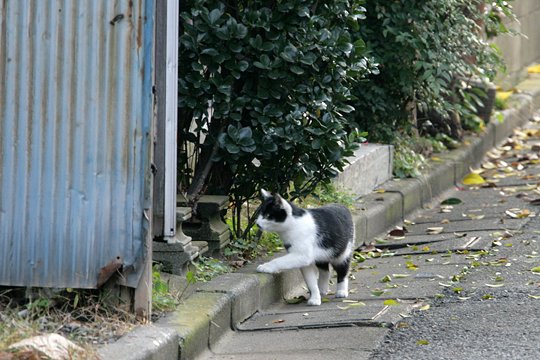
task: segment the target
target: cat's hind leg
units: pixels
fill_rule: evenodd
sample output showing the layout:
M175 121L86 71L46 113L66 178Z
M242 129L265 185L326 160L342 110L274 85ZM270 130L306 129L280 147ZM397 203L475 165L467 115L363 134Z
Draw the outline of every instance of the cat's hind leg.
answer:
M335 298L344 298L348 297L348 276L350 264L351 259L349 257L347 260L341 263L333 264L332 265L337 274L337 286Z
M318 282L319 291L322 296L327 295L329 291L329 286L330 278L331 274L329 266L329 263L316 263L316 265L319 271Z
M317 268L314 264L301 268L302 273L307 286L310 292L310 297L307 303L308 305L317 306L321 304L321 297L318 286L317 273Z

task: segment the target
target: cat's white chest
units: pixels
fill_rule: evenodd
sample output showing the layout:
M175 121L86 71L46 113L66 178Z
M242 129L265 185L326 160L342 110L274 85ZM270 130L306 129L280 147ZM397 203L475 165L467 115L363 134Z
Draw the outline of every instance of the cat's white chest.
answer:
M285 224L284 231L280 234L285 244L289 247L288 252L303 252L306 254L313 254L314 250L317 245L317 227L312 216L308 214L301 217L292 219Z

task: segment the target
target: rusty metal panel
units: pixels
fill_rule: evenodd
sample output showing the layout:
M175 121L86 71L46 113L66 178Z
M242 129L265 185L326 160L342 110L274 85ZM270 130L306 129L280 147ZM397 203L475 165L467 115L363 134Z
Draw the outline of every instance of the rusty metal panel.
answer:
M150 181L151 131L153 115L152 83L153 69L154 0L5 0L0 3L0 285L54 287L96 288L101 269L119 258L123 265L126 285L136 287L146 254L145 243L149 225L145 212L151 205Z

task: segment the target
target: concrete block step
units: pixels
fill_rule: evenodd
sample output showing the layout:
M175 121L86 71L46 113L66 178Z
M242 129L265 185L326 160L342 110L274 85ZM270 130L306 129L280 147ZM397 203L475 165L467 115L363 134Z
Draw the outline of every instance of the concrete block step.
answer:
M378 186L392 178L393 152L393 146L389 145L373 144L362 144L359 149L355 151L354 156L348 159L350 162L338 176L334 179L334 183L350 191L359 196L367 194L371 192Z

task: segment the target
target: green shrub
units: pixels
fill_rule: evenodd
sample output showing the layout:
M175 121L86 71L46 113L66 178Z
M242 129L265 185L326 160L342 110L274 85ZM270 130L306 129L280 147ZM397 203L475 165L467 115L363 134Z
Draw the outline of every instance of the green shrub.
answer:
M416 123L417 118L427 120L435 113L439 114L441 124L436 132L446 131L453 136L459 136L461 130L460 117L471 118L483 94L469 93L470 86L469 81L473 79L486 81L492 79L502 64L502 60L496 48L482 38L482 24L489 26L490 34L506 30L495 26L497 18L492 16L494 7L483 13L480 6L483 2L479 0L411 0L405 1L383 0L367 0L366 5L367 17L360 30L362 38L366 41L369 52L379 66L380 74L370 74L366 80L358 83L352 93L358 98L353 104L357 110L354 114L360 127L368 132L371 140L393 142L396 129L410 131L417 128L422 131L421 124Z
M319 182L324 182L335 175L346 163L345 157L352 155L357 143L365 140L356 124L346 117L355 109L349 104L351 83L371 72L372 66L364 55L365 43L354 34L360 29L366 11L358 2L303 0L279 1L239 1L228 3L217 1L190 0L184 3L180 41L179 96L179 125L182 148L179 159L181 188L194 197L204 192L230 195L237 210L262 187L270 189L294 196L305 194ZM208 111L209 103L212 109L211 118Z

